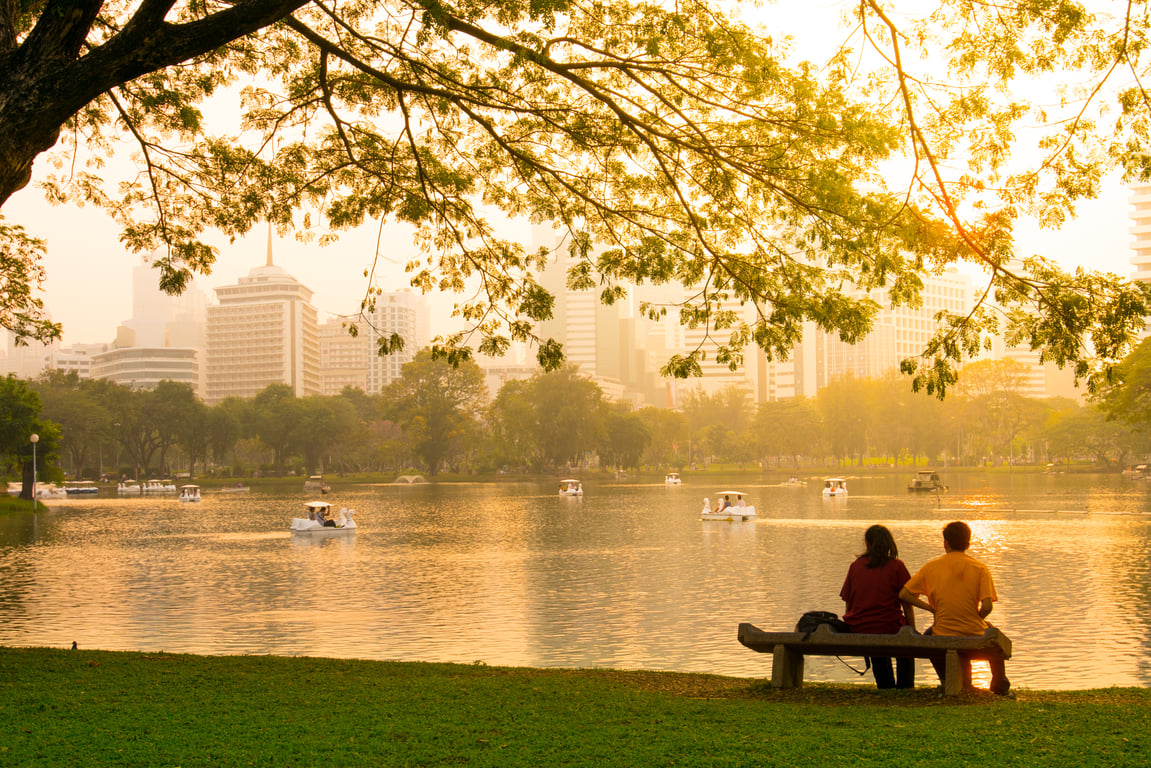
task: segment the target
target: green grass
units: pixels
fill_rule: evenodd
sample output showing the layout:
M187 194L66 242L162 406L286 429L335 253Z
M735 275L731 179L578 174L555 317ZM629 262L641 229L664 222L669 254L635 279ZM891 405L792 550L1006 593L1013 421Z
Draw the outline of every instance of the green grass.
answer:
M944 700L928 687L909 692L880 692L865 686L813 685L799 691L775 692L761 681L700 675L602 670L563 670L273 657L203 657L167 654L0 648L0 766L767 766L1060 765L1146 765L1151 744L1151 691L1135 688L1066 693L1022 691L1014 702L978 692Z
M5 494L0 494L0 515L11 513L21 513L33 511L33 502ZM42 511L48 508L42 500L38 504L38 509Z

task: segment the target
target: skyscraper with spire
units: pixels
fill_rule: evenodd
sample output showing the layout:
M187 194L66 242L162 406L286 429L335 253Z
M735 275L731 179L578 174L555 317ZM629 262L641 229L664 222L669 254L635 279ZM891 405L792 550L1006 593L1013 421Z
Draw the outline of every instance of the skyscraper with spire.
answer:
M312 291L274 263L270 224L265 265L254 268L234 285L216 288L218 304L207 308L205 402L214 404L230 396L250 398L271 384L282 383L290 385L298 397L320 394L320 367L318 313L311 303Z

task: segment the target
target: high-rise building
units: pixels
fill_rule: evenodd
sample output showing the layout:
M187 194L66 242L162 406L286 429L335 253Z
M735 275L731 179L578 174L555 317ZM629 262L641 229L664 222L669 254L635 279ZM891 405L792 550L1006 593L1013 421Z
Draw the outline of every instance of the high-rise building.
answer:
M159 348L176 347L202 349L204 345L204 327L208 297L193 283L182 293L173 297L158 288L158 272L151 266L151 262L158 254L154 253L132 270L133 294L132 317L121 325L132 330L134 338L133 346Z
M273 262L270 232L265 266L254 268L234 285L216 288L218 304L207 309L205 401L212 405L230 396L251 398L271 384L290 384L297 396L319 395L321 388L319 340L317 311L311 303L313 292Z
M376 296L374 309L364 316L333 318L320 327L320 351L323 394L336 395L347 385L359 388L374 395L400 376L402 366L413 359L418 351L430 344L430 312L426 301L421 294L408 290L382 293ZM404 340L403 350L380 356L377 343L381 337L390 338L395 333ZM355 337L348 332L352 324L358 329Z
M182 294L174 296L161 291L158 286L158 273L151 267L151 261L158 255L154 253L132 270L133 293L132 316L118 327L115 341L89 354L89 373L92 378L106 379L135 388L154 388L160 381L169 380L188 384L198 396L204 396L204 333L207 297L196 285L189 286Z
M320 364L321 372L321 394L328 396L338 395L346 386L368 392L368 373L372 352L372 341L358 335L354 336L349 332L346 319L337 317L319 325Z
M726 329L715 329L710 323L693 328L682 327L682 351L686 354L698 351L704 356L700 361L701 375L682 383L688 389L698 389L709 395L714 395L733 387L740 389L751 395L755 389L754 379L757 348L753 344L733 352L743 352L744 362L733 371L728 363L717 360L717 352L720 345L728 342L731 332ZM727 305L716 303L714 307L716 311L734 311L750 323L752 317L751 307L737 304ZM683 301L692 301L698 293L698 289L686 289Z
M859 378L879 378L898 368L902 359L920 354L938 327L935 315L944 310L959 316L969 312L974 299L972 278L957 271L950 270L938 275L925 274L921 305L917 307L891 305L880 291L873 292L872 298L882 306L875 318L871 332L855 344L848 344L840 340L836 334L816 333L810 342L814 345L816 388L821 389L836 379L848 376ZM805 336L804 345L810 340Z
M1151 282L1151 184L1136 184L1131 187L1129 202L1131 206L1130 219L1131 251L1130 262L1134 268L1131 279L1142 282Z
M382 293L376 296L374 309L367 319L367 328L361 321L360 334L371 339L372 345L368 377L368 393L376 393L400 377L402 366L413 360L418 352L430 344L430 314L427 303L422 294L408 290ZM379 355L377 341L381 337L389 337L395 333L404 340L403 350L385 355Z
M644 377L637 342L638 331L635 315L635 287L630 285L628 296L611 305L604 304L597 289L572 290L567 287L567 271L573 263L572 257L563 253L558 233L549 227L541 226L533 230L534 245L551 248L556 252L547 269L537 276L540 285L549 291L555 299L552 319L540 323L537 331L542 339L554 339L562 344L567 362L578 366L581 374L596 382L611 400L638 399L642 390Z

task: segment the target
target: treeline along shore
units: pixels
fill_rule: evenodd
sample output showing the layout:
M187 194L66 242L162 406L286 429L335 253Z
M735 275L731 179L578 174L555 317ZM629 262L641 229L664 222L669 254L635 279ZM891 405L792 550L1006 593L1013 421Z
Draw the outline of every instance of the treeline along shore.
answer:
M242 656L211 657L163 653L0 647L0 766L20 766L758 766L1060 765L1145 766L1151 753L1151 689L1129 688L1063 692L1020 690L1015 701L978 691L946 699L928 685L909 691L878 691L867 685L810 685L795 691L775 691L766 680L664 672L519 668L296 657Z

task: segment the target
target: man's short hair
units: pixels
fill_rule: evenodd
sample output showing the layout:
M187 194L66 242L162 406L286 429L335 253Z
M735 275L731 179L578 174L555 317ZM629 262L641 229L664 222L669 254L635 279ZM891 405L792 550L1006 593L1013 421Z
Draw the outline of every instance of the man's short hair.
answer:
M970 545L971 531L968 525L960 521L954 521L945 526L943 530L943 537L950 548L954 551L965 552Z

